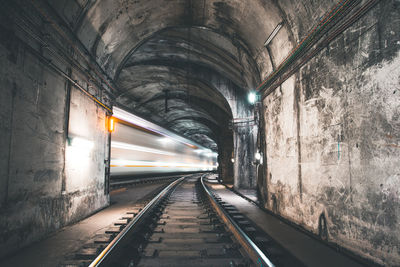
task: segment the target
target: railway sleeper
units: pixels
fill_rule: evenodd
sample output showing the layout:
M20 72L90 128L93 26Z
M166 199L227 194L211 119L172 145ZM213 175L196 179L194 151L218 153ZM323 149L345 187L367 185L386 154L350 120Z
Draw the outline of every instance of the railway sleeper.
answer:
M144 203L138 203L132 204L130 210L125 213L125 215L115 222L104 232L105 234L96 235L93 240L86 244L76 251L73 255L67 256L65 260L59 266L66 267L79 267L88 266L117 235L128 225L130 221L134 219L150 199L149 197L142 202ZM131 248L134 252L135 251L141 250L141 244L145 239L145 237L138 235L137 239L140 243L132 243Z

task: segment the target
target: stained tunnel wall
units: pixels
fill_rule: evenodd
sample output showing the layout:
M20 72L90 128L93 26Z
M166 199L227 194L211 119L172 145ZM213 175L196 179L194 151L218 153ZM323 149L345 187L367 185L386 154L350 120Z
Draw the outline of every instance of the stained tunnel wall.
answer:
M108 133L105 127L106 111L74 86L58 72L43 60L42 56L46 56L64 73L71 71L70 66L59 58L52 57L24 32L4 16L4 9L0 14L0 152L0 257L12 252L42 238L60 228L73 222L77 221L109 204L109 198L105 189L105 161L108 157ZM93 148L89 153L78 148L68 145L67 137L79 137L89 142ZM72 71L72 76L76 82L81 82L82 75ZM13 13L12 8L7 11Z
M263 100L264 110L267 165L265 167L266 177L259 184L264 184L263 190L266 207L319 235L319 219L323 213L327 221L329 241L340 245L361 256L386 265L397 265L400 259L399 248L400 230L399 226L400 212L399 190L400 186L400 154L399 145L400 113L399 82L400 72L400 30L399 25L400 3L396 1L382 1L364 17L336 39L299 71ZM305 24L298 22L297 29ZM299 35L306 35L300 30Z

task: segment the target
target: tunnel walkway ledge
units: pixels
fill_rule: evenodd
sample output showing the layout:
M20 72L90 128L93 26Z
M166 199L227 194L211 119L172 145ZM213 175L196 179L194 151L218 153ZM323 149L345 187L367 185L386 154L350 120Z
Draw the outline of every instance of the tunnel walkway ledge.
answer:
M282 220L273 214L270 214L260 208L251 193L245 190L235 189L228 185L219 182L215 176L208 176L207 181L210 189L220 197L222 201L234 206L244 215L284 247L293 253L293 255L303 262L306 265L311 267L328 266L378 266L371 262L360 258L360 262L347 255L340 253L338 249L328 245L312 236L304 230L289 223L285 220ZM359 258L355 254L354 258Z
M151 184L143 184L130 187L125 190L117 189L115 193L111 192L113 197L111 205L80 221L65 227L52 234L46 238L1 259L0 260L0 266L4 267L29 266L51 267L58 266L65 260L67 256L72 255L81 247L95 238L96 235L101 234L122 216L132 208L132 205L141 199L162 187L165 183L153 183Z

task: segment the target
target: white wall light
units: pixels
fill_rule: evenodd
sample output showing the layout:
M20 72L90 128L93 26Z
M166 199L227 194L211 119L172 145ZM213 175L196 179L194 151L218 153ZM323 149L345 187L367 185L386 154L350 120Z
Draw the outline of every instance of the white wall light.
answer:
M262 157L262 155L258 150L255 154L255 160L257 164L263 164Z
M257 94L254 92L249 92L248 96L248 100L250 104L254 104L257 100Z
M267 47L272 40L277 34L284 24L284 21L281 22L276 26L267 39L264 44L265 47Z

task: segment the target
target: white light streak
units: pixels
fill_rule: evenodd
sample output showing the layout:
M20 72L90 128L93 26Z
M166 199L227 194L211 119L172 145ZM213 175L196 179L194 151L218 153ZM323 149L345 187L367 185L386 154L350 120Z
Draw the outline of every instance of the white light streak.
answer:
M148 161L132 161L124 160L112 159L111 162L111 167L173 167L194 168L200 168L206 170L210 169L217 168L217 165L209 164L196 164L190 163L174 162L170 162Z
M162 138L158 139L158 141L164 144L168 144L172 142L173 140L167 137Z
M201 146L194 143L163 128L155 124L141 118L135 115L116 107L113 107L113 117L114 117L141 127L176 141L182 143L191 147L195 146L196 147L201 147Z
M174 156L177 154L166 151L150 148L136 145L125 143L114 141L111 142L111 147L113 148L117 148L135 151L145 152L150 153L163 155Z
M204 156L211 157L217 157L218 155L219 154L215 152L211 152L213 151L209 149L198 149L194 151L197 152L195 153L206 155Z

